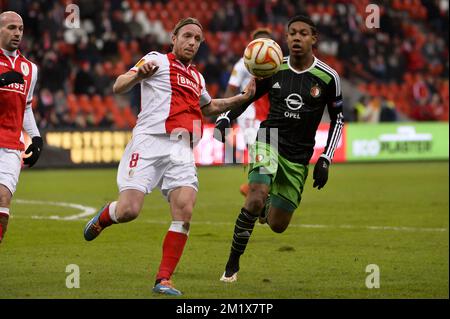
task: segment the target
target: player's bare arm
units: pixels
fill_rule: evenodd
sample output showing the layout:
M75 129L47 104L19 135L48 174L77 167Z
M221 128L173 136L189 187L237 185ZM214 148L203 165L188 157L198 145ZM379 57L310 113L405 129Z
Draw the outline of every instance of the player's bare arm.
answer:
M231 97L239 93L239 87L232 85L228 85L226 89L226 91L224 95L224 97Z
M133 71L129 71L119 76L114 84L113 89L113 94L123 94L128 92L133 86L155 74L159 67L154 61L149 61L138 68L137 72Z
M219 99L214 99L208 104L202 108L202 114L206 116L217 115L242 105L250 100L254 97L256 90L256 86L255 81L253 78L248 84L242 94L236 95L231 97Z

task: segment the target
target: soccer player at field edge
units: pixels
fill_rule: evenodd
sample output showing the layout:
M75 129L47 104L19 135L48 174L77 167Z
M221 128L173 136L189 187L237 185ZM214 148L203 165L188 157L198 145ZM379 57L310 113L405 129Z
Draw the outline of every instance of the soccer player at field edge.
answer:
M236 142L236 150L243 152L247 145L254 144L256 137L256 133L261 122L267 118L269 107L268 95L266 94L247 107L247 109L236 119L242 138L237 137ZM225 97L236 95L244 89L247 84L253 77L246 68L242 56L236 63L233 68L225 94ZM272 33L270 29L266 28L258 28L252 32L251 36L252 40L263 38L267 38L272 39ZM246 183L240 186L240 191L243 196L247 195L249 185ZM227 119L226 113L220 115L217 120L223 118Z
M255 92L255 82L251 81L242 94L224 99L211 99L206 89L204 78L191 63L203 39L202 26L196 18L186 18L178 22L173 31L172 38L173 49L168 55L153 51L145 56L129 71L117 78L113 88L115 94L124 94L139 82L141 86L141 108L132 138L125 150L118 169L117 180L119 191L119 199L104 206L87 224L84 231L84 238L89 241L97 237L104 228L116 223L128 222L137 218L142 208L145 195L158 187L169 202L172 222L163 242L162 258L153 289L157 293L177 296L182 294L179 290L175 289L170 279L179 261L188 237L190 222L198 188L198 182L191 141L181 138L175 132L187 132L195 136L195 126L202 121L202 115L216 115L241 105L250 100Z
M239 268L239 261L246 248L254 227L256 219L260 216L260 222L267 223L274 232L281 233L285 231L291 220L293 213L300 203L302 193L308 173L308 165L314 150L316 132L326 105L331 119L326 147L315 165L313 175L313 187L323 188L328 180L328 170L341 135L344 123L342 108L343 103L339 76L336 71L313 55L312 47L317 43L317 28L308 16L297 16L288 21L286 37L290 55L284 58L279 72L270 77L256 82L256 94L250 102L269 92L270 108L267 120L261 123L259 133L264 130L266 134L258 135L258 139L251 150L252 158L248 174L249 190L245 203L236 220L230 254L220 281L229 282L236 281ZM215 127L223 132L230 121L235 118L245 109L245 105L228 113L229 119L218 121ZM270 129L277 129L277 134L271 134Z
M0 244L4 237L7 229L10 213L9 209L12 197L16 189L22 165L21 153L24 149L22 127L33 140L24 154L32 154L23 160L24 164L30 167L34 165L38 159L43 146L43 142L36 124L32 109L32 103L33 93L37 78L37 66L22 55L18 48L22 39L24 26L20 15L12 11L7 11L0 14L0 137Z

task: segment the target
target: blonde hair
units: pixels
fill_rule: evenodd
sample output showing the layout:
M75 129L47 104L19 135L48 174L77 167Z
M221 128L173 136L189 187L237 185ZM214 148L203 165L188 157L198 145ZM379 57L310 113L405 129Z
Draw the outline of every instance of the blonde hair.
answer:
M172 33L173 35L177 35L180 29L184 26L189 24L193 24L197 25L203 32L203 28L199 21L195 18L189 17L181 20L177 23Z
M257 38L258 36L263 35L261 34L268 35L271 39L272 37L272 31L268 28L258 28L252 32L251 37L253 40Z

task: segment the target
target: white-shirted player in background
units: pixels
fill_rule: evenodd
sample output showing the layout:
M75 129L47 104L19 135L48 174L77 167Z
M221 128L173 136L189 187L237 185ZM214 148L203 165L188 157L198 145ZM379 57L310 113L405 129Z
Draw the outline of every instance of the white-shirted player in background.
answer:
M21 153L24 149L22 134L22 127L32 139L32 143L26 150L26 154L32 153L30 157L24 159L24 163L30 167L34 165L39 157L43 144L31 107L34 89L37 77L37 66L28 60L19 52L18 48L23 36L23 22L21 16L12 11L7 11L0 14L0 136L0 243L5 236L10 214L9 207L18 182L21 166Z
M141 83L141 108L132 137L125 150L118 169L117 181L120 194L118 200L106 205L87 224L84 231L84 238L89 241L97 237L104 228L116 223L123 223L133 220L140 214L145 195L158 187L169 202L172 219L172 223L164 239L162 257L153 292L172 295L181 295L180 291L174 288L170 279L181 256L188 237L190 222L198 188L198 182L191 141L185 138L177 138L176 132L194 134L194 140L200 138L202 123L202 115L215 115L240 105L252 98L255 92L255 81L250 81L243 94L223 99L212 99L206 90L204 78L191 63L203 39L202 26L195 18L182 19L175 27L172 36L173 48L171 53L165 54L151 51L129 71L118 77L113 88L115 94L127 93L135 84Z
M242 158L247 147L255 142L257 133L260 123L266 119L270 106L267 94L253 103L236 119L241 134L236 136L236 150ZM252 78L253 76L249 73L244 64L243 58L241 57L238 62L234 65L228 84L225 94L225 97L233 96L241 92ZM260 38L272 38L271 30L266 28L260 28L252 32L252 40ZM243 195L246 196L248 192L248 185L247 183L240 186L240 190Z

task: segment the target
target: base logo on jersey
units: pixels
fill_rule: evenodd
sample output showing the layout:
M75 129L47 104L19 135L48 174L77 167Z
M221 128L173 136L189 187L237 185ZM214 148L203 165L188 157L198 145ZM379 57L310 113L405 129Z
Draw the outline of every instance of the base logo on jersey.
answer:
M311 88L310 93L313 98L318 98L321 94L321 90L320 88L317 84L315 85Z
M285 99L287 107L292 110L295 111L300 109L304 104L301 95L294 93L292 93Z
M2 87L0 87L0 90L5 91L16 92L25 95L26 90L27 86L27 80L24 80L24 83L12 83L6 86Z

